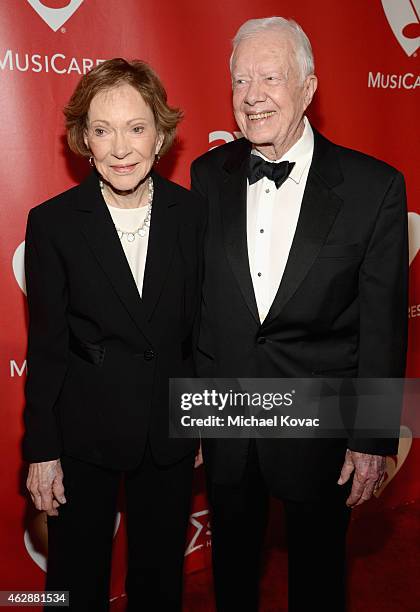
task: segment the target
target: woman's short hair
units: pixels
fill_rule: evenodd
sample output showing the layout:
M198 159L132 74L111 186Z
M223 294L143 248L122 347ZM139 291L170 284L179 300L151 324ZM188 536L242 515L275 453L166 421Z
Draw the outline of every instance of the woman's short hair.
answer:
M183 115L181 110L177 108L171 108L167 103L167 96L166 91L158 76L147 63L139 60L128 61L121 58L106 60L81 78L67 105L63 110L66 120L67 138L69 146L72 151L88 158L92 154L84 142L84 137L87 126L87 117L91 102L97 93L127 83L134 87L140 94L153 113L157 129L164 137L163 143L159 153L163 155L168 151L173 143L176 133L176 128Z

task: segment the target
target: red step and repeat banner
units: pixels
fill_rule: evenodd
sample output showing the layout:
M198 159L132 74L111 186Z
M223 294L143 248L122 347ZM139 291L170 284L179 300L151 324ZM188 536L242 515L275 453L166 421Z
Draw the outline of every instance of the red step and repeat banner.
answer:
M409 317L410 327L408 377L420 376L420 257L415 257L420 247L420 175L418 170L420 74L420 0L290 0L201 0L0 0L0 141L2 148L0 207L1 325L0 366L1 412L1 501L0 540L1 589L43 589L46 546L45 517L32 509L25 494L25 468L21 459L22 420L27 318L23 264L25 223L30 208L80 181L89 170L86 160L79 161L66 150L62 110L81 75L101 61L114 57L139 58L151 63L167 87L170 104L181 107L185 113L176 147L160 164L161 173L188 187L190 162L203 151L239 136L231 113L229 71L230 40L241 23L250 18L280 15L297 19L312 40L320 86L309 114L314 125L330 139L376 156L399 168L406 176L409 206L411 280ZM420 443L405 432L398 457L388 459L386 481L376 498L362 512L375 512L381 522L381 509L405 504L420 497ZM210 538L207 503L199 473L186 553L187 571L196 571L208 564ZM117 515L112 594L116 599L123 591L124 556L123 511ZM93 505L88 512L99 511Z

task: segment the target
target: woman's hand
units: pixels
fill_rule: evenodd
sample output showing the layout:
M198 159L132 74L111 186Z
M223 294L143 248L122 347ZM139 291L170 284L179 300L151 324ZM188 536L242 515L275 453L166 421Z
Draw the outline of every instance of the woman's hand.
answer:
M63 476L60 459L55 460L30 464L26 485L31 495L32 501L37 509L46 511L47 515L52 516L58 516L58 507L62 504L66 503L66 499L64 495Z

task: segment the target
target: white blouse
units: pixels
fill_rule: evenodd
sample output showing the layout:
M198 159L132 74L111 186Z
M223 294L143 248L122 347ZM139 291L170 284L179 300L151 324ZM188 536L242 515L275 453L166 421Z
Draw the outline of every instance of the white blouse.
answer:
M136 234L134 240L130 242L127 238L125 233L121 240L122 246L141 297L142 291L147 252L150 226L146 228L146 232L144 236L140 236ZM147 214L148 206L126 209L114 207L107 205L109 211L115 226L124 232L135 232L143 223Z

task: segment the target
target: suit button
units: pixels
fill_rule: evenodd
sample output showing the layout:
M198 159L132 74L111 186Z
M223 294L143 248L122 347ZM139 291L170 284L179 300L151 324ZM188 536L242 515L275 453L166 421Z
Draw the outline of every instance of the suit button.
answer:
M144 351L144 359L147 361L153 360L154 359L156 355L154 351L150 349Z
M257 338L257 343L260 344L264 344L266 342L266 338L263 336L261 336Z

